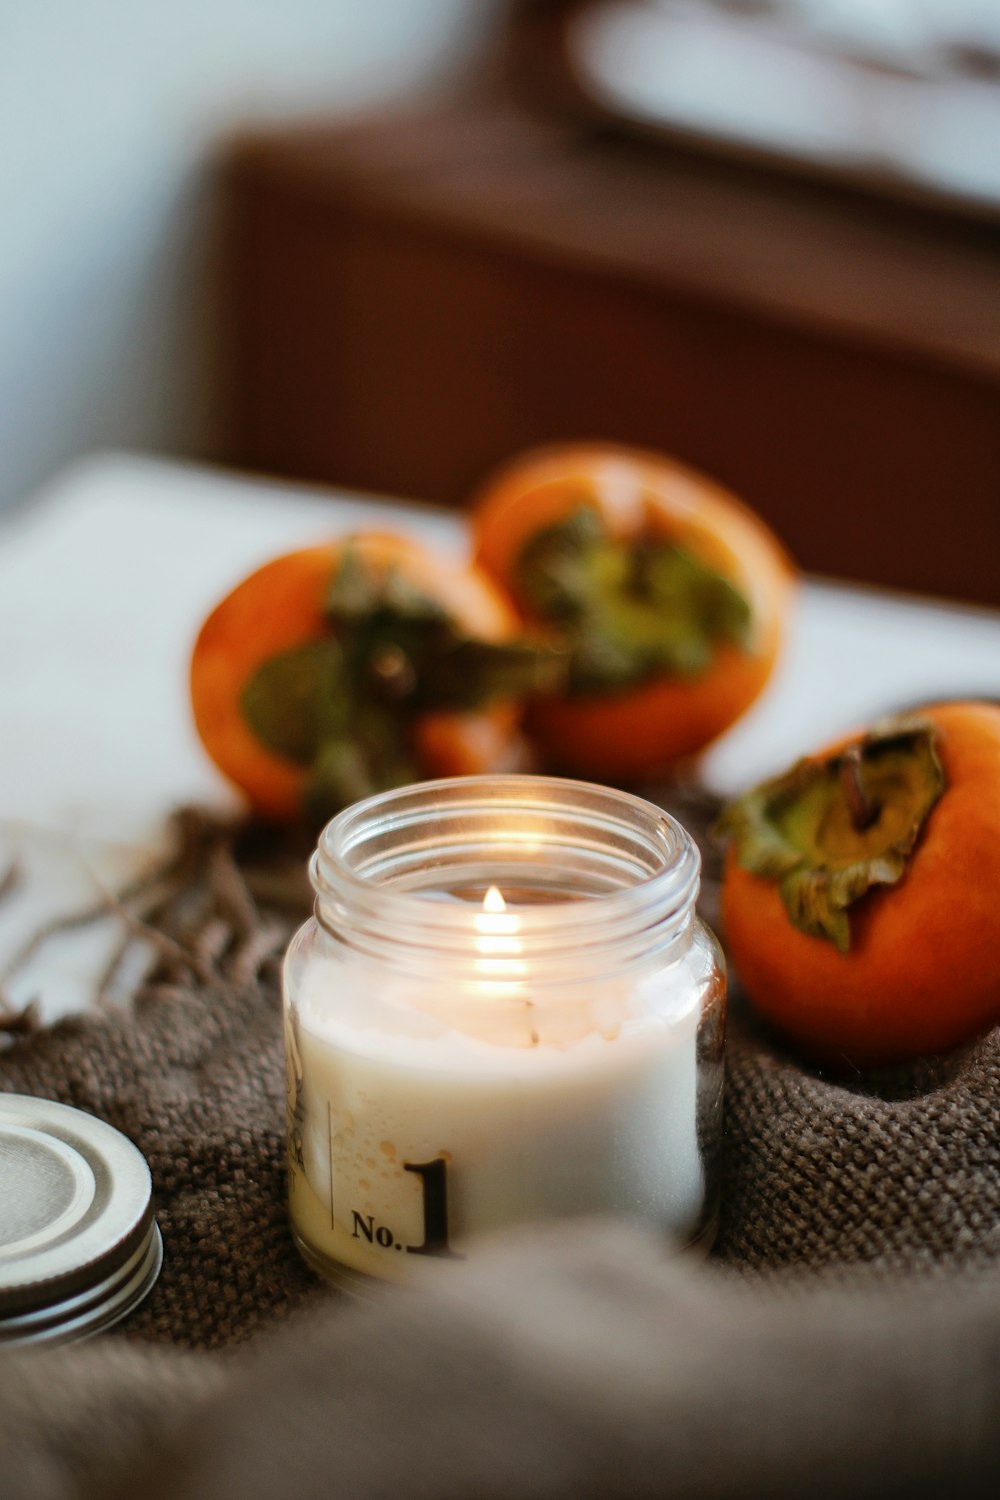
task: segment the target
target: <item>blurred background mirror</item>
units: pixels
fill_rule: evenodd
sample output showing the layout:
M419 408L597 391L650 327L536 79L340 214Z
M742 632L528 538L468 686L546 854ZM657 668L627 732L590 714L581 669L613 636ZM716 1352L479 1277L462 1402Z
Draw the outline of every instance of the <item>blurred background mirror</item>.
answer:
M568 33L568 57L584 92L623 123L833 172L883 190L936 192L971 211L1000 211L1000 7L992 0L609 0L576 8Z

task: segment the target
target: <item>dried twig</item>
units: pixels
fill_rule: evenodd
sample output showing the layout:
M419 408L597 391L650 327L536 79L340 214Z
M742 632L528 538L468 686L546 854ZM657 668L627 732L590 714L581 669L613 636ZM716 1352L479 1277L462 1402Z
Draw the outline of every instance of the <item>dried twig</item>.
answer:
M263 831L245 820L223 819L195 808L182 808L171 819L172 847L167 856L116 891L111 889L92 871L101 896L87 906L45 922L20 945L0 973L0 1030L27 1030L38 1013L5 1006L2 983L24 969L52 939L112 918L122 925L125 934L97 980L97 1002L104 1007L114 1003L130 964L138 965L137 992L153 996L194 982L205 987L234 988L274 977L276 962L292 930L308 911L308 891L301 859L292 863L283 837L272 830ZM14 887L18 874L13 867L0 880L0 899Z

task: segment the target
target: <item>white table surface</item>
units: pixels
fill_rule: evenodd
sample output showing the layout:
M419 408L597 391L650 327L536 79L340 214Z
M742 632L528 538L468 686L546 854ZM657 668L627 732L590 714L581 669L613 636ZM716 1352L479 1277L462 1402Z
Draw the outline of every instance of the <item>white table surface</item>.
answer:
M162 850L165 814L185 801L235 807L234 795L202 752L191 723L186 678L188 655L202 617L228 588L269 556L358 527L387 524L460 553L467 546L461 518L429 508L286 485L206 468L121 454L92 457L67 471L23 509L0 522L0 873L16 857L24 876L15 895L0 906L0 965L39 920L92 900L102 887L113 887ZM802 588L789 650L762 700L703 759L704 778L721 792L736 791L849 726L924 698L1000 693L1000 614L810 580ZM83 1005L116 936L110 925L51 944L7 989L14 1004L36 997L46 1018Z

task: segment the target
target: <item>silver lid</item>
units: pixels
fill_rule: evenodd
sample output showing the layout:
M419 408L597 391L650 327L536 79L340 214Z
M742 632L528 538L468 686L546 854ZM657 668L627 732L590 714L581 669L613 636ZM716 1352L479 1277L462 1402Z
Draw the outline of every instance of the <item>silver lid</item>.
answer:
M143 1156L126 1136L91 1114L45 1099L0 1093L0 1345L70 1340L90 1335L123 1317L149 1292L162 1264L162 1244L152 1213L150 1172Z

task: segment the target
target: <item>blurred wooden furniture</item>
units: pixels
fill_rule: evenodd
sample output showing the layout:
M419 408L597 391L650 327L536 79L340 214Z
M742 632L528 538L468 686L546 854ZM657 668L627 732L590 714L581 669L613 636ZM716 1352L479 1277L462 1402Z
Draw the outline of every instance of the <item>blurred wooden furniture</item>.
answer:
M484 100L431 112L336 127L281 128L239 142L226 162L229 459L259 470L460 504L490 467L529 443L599 436L668 450L731 484L772 523L804 566L820 572L985 602L1000 600L1000 228L620 138L580 123L563 125Z

